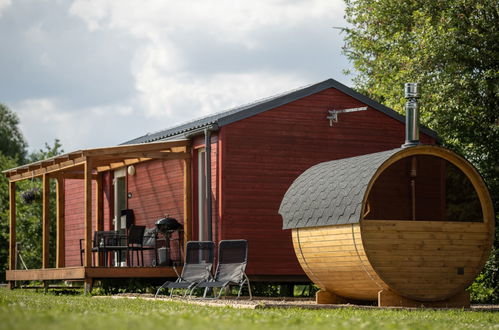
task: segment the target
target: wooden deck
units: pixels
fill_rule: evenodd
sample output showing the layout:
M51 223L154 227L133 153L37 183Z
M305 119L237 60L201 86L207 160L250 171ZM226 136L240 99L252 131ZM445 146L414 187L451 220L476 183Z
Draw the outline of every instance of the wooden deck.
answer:
M177 276L172 267L68 267L66 268L56 268L25 270L8 270L6 274L6 281L12 281L57 280L79 280L109 278L176 278ZM178 269L179 273L182 270Z

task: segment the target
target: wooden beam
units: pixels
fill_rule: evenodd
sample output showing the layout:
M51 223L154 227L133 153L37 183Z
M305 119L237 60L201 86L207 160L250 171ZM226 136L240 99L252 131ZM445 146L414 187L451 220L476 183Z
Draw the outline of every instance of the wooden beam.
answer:
M79 179L83 180L84 178L84 173L82 172L62 172L62 177L65 179ZM97 180L97 175L93 175L92 178L93 180Z
M57 177L56 194L56 205L57 209L56 222L56 236L57 234L56 243L56 267L61 268L65 267L65 210L65 200L64 177Z
M87 158L84 164L84 176L85 174L84 183L84 242L85 242L84 246L85 250L84 255L84 266L88 267L92 267L92 254L91 250L92 246L92 158Z
M9 270L15 270L16 268L16 209L16 186L15 182L9 182Z
M104 172L107 171L108 171L112 168L109 166L99 166L96 168L98 173Z
M97 166L96 167L98 173L111 170L117 168L121 167L135 164L151 160L150 158L141 158L137 159L126 159L122 165L118 166L115 166L118 164L116 164L113 166L109 165Z
M184 206L184 252L185 250L185 244L191 240L192 234L191 236L192 218L192 198L191 175L191 159L184 159Z
M42 180L42 269L49 268L49 249L50 227L50 199L49 201L50 193L50 179L47 174L44 174Z
M101 159L110 163L118 161L122 161L126 159L144 158L157 159L172 159L176 160L177 159L181 159L190 158L190 154L183 152L169 152L151 151L146 152L131 152L120 154L105 155L100 157L95 155L95 163L98 163Z
M55 268L49 269L35 269L25 270L7 271L6 276L7 280L12 281L16 281L25 280L30 281L53 280L83 280L85 277L85 267L68 267L59 269Z
M103 182L102 174L98 174L96 179L95 190L96 201L95 210L95 229L96 231L100 231L104 230L103 211L103 186L102 182ZM100 260L99 255L99 253L96 259L96 266L101 266Z
M26 169L20 169L17 171L21 173L9 177L9 180L13 182L22 180L34 177L43 176L41 175L60 171L69 168L83 165L85 159L81 157L74 160L71 160L60 163L59 164L51 165L45 168L41 168L33 171L29 171Z
M104 175L100 174L96 176L96 181L95 179L96 185L96 194L95 192L96 200L95 211L96 217L95 222L96 220L95 226L96 230L100 231L104 230L103 213L103 176Z
M100 148L88 150L83 151L85 156L96 156L111 155L115 154L120 155L128 153L137 152L142 152L163 150L173 148L173 147L190 146L191 142L188 140L179 141L159 142L141 144L118 146L106 148Z

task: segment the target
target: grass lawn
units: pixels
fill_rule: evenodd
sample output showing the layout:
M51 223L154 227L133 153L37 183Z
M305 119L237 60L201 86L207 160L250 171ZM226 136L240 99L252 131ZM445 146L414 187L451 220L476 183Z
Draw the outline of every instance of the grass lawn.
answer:
M9 290L2 288L0 292L0 329L49 329L53 330L104 329L202 329L210 328L219 329L358 329L473 329L478 328L499 329L499 313L487 312L451 311L398 311L345 309L323 310L279 309L250 310L227 307L204 307L175 302L153 301L137 299L99 299L83 296L45 294L23 290Z

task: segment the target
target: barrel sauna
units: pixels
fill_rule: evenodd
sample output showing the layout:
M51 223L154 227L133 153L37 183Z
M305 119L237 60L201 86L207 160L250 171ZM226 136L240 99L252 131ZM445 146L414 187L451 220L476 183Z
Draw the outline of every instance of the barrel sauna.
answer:
M320 163L307 170L296 179L285 194L279 210L283 218L283 229L292 229L293 245L299 262L310 279L321 289L317 297L318 303L328 303L358 301L378 301L379 306L469 306L469 296L465 291L482 269L490 253L494 235L494 211L489 193L481 177L471 164L456 154L441 147L421 145Z

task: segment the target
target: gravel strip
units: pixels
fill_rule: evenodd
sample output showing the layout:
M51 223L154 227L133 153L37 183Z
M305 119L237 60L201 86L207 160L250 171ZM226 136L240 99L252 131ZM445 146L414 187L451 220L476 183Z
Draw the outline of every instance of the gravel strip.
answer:
M167 297L154 298L153 294L120 294L111 296L95 296L92 298L134 299L138 299L164 301L174 301L204 306L225 307L248 309L265 309L278 308L282 309L295 308L309 309L313 310L320 309L334 309L351 308L367 310L418 310L421 308L399 307L382 307L361 305L345 304L325 304L319 305L315 303L315 299L309 298L267 297L255 297L251 301L246 297L239 299L229 297L221 299L209 299L174 297L173 298ZM473 305L468 309L460 309L458 310L491 312L499 312L499 305ZM448 309L446 308L433 308L436 310ZM457 308L449 308L454 310Z

